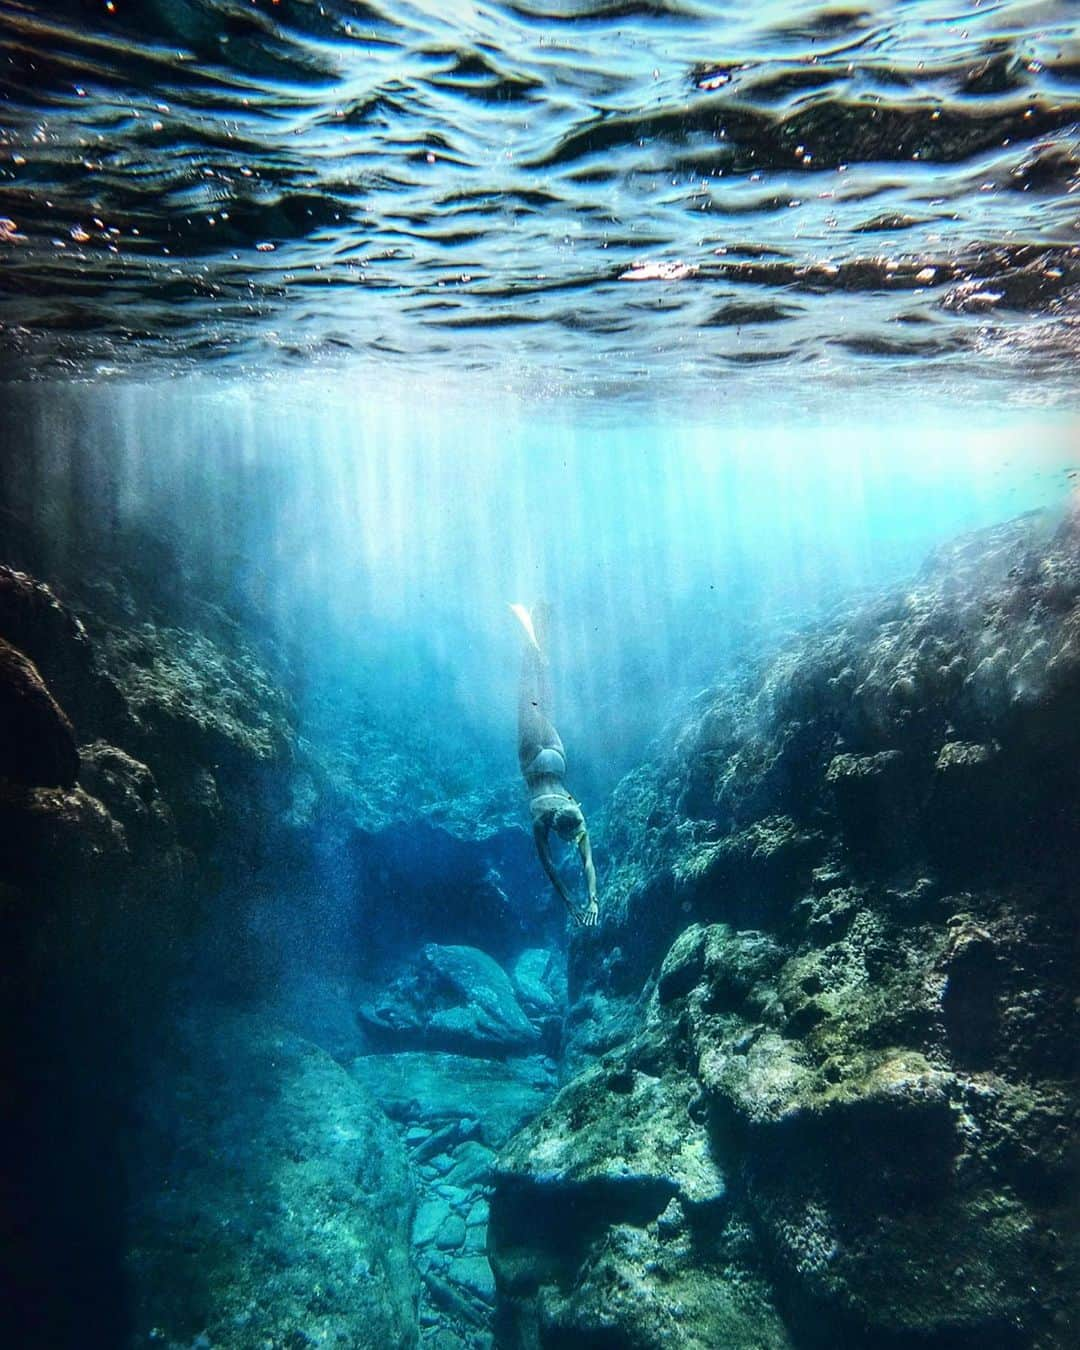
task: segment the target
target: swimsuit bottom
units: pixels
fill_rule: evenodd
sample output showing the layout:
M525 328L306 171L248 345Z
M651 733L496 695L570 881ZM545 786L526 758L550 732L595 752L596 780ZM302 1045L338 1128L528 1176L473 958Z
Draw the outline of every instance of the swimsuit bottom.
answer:
M541 777L551 777L560 778L565 774L566 768L565 756L559 748L549 746L541 748L527 766L523 767L523 774L527 782L532 778Z

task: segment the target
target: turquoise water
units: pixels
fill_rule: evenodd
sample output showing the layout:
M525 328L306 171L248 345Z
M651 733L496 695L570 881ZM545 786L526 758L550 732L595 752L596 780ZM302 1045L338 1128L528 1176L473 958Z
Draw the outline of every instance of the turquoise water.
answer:
M388 375L360 397L354 379L323 372L249 385L215 378L165 385L69 386L44 399L35 390L20 393L19 439L43 450L22 490L49 524L58 567L72 566L90 535L98 549L113 530L139 530L167 544L183 568L183 585L244 615L315 670L322 664L432 744L474 760L480 749L503 771L512 763L517 637L507 604L547 597L558 609L553 656L569 696L560 718L589 792L607 791L719 667L755 662L852 595L910 577L928 553L960 532L1068 501L1080 463L1072 417L1061 408L1032 414L927 401L907 416L888 406L875 418L857 394L839 412L783 393L768 407L707 407L676 417L670 407L530 399L475 376L438 387Z

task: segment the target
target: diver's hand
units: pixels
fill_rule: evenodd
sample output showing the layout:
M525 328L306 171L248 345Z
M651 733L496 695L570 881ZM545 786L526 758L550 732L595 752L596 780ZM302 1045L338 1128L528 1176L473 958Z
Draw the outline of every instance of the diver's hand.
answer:
M581 925L586 927L597 926L599 918L598 902L596 897L590 897L589 902L585 910L575 916Z

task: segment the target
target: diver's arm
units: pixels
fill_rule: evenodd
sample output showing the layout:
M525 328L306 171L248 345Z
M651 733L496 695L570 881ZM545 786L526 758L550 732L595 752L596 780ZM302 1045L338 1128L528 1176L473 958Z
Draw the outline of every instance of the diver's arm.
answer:
M578 846L581 857L587 888L588 900L587 906L584 912L580 917L582 924L586 926L593 926L597 924L599 914L596 890L596 877L589 838L587 830L583 830L578 840Z
M548 829L539 821L535 821L534 826L534 840L540 861L552 884L569 910L574 913L573 906L560 877L555 869L550 853L548 842Z

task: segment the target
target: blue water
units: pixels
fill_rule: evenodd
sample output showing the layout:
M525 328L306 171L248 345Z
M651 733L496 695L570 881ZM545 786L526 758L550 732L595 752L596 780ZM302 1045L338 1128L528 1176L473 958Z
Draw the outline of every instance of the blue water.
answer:
M808 408L786 393L765 408L716 406L675 418L666 404L633 408L522 398L477 377L444 388L385 378L360 398L354 382L321 373L250 385L214 378L175 385L70 386L45 399L32 390L20 437L49 448L37 508L50 519L58 566L72 565L86 523L145 531L175 549L189 593L226 605L296 656L315 691L323 668L436 753L489 761L497 774L512 774L517 632L507 605L546 598L556 609L552 654L563 695L560 720L584 794L606 792L719 668L751 668L774 654L779 644L853 595L911 576L929 551L961 532L1067 500L1079 462L1072 418L1060 409L1022 417L1014 410L923 404L909 415L886 406L877 420L856 394L840 409Z

